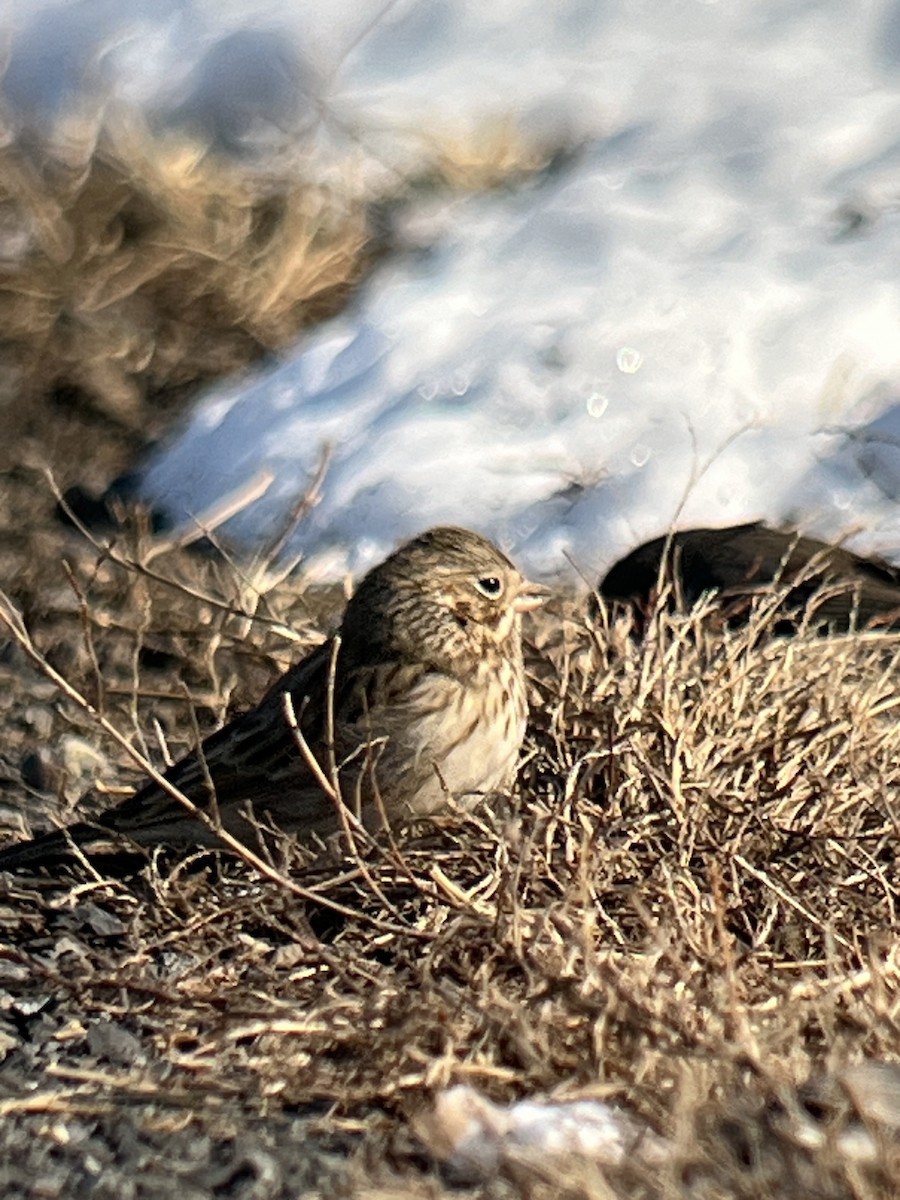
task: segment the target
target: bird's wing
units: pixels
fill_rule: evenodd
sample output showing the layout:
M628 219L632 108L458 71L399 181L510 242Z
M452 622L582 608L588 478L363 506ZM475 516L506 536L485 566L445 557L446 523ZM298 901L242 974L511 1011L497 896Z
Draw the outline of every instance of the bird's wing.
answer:
M213 793L225 827L243 837L250 831L242 815L249 805L261 819L270 814L274 823L287 830L325 831L337 825L334 804L311 771L285 714L285 696L289 695L298 724L311 751L318 755L326 779L330 774L326 736L330 675L335 666L334 715L335 756L338 764L346 753L352 757L351 771L345 778L351 793L366 767L366 756L357 752L368 733L392 737L416 684L432 671L425 664L391 664L374 652L351 673L337 668L334 639L329 640L278 679L255 708L231 721L165 772L164 779L201 809L210 812ZM83 823L62 831L53 831L0 851L0 869L35 867L68 857L71 841L83 847L105 842L101 828L142 845L215 845L217 839L162 786L151 780L128 799L102 813L93 824Z
M288 787L298 791L314 782L285 715L284 696L289 693L297 719L307 741L313 745L321 738L334 642L331 638L277 680L255 708L239 716L206 738L197 750L191 752L163 773L166 780L199 807L209 810L213 794L220 811L282 793ZM99 816L98 823L110 830L143 840L138 835L162 828L174 818L186 816L184 807L159 784L151 780L132 796Z
M286 826L313 828L334 813L330 802L313 779L285 716L283 694L289 693L306 740L314 744L321 736L334 642L330 640L306 657L273 685L256 707L206 738L199 748L166 770L164 778L200 808L209 811L212 785L220 812L233 827L235 814L250 803L261 816L268 809L280 809ZM65 830L51 831L0 850L0 871L37 867L68 859L73 841L78 846L107 845L102 829L144 845L186 845L215 844L217 838L185 810L184 806L155 781L150 781L135 794L97 817L94 823L80 823Z

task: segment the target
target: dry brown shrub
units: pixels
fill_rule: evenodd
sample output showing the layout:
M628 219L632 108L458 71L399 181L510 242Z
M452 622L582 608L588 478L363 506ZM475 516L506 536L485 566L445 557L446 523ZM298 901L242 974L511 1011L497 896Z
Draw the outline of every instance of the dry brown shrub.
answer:
M340 861L284 842L273 846L273 865L322 897L309 904L226 857L215 866L158 860L124 882L76 873L59 880L8 880L0 909L5 958L7 1139L15 1148L55 1105L63 1128L89 1121L93 1139L107 1148L125 1104L131 1137L145 1148L164 1129L164 1154L185 1154L185 1138L220 1147L248 1129L283 1168L299 1154L317 1182L336 1169L348 1194L443 1194L410 1130L439 1088L465 1081L498 1101L531 1095L594 1096L616 1100L675 1146L671 1161L651 1172L637 1161L615 1171L575 1162L508 1169L481 1194L540 1196L890 1196L900 1185L897 1143L872 1129L868 1161L853 1158L844 1134L857 1115L811 1110L800 1085L818 1071L837 1079L846 1064L900 1060L897 844L896 636L769 638L775 600L763 596L746 630L717 631L702 608L686 617L659 612L642 642L622 622L586 621L580 601L561 601L532 628L533 718L519 795L411 832L399 843ZM172 754L194 739L181 682L186 683L204 730L220 722L235 699L248 704L286 659L301 654L339 603L290 583L256 600L223 564L181 553L153 561L178 587L77 551L68 546L76 588L49 576L17 600L28 610L34 637L71 680L160 762L152 718L162 721ZM8 687L7 820L20 833L18 762L40 749L58 795L37 789L28 806L33 824L71 815L82 780L66 779L62 746L70 735L101 746L106 784L137 782L122 753L94 735L84 713L49 696L39 677L10 645L3 668ZM259 1195L296 1195L281 1176ZM27 1151L44 1170L47 1146L38 1137ZM139 562L147 544L139 539L121 546ZM36 1072L45 1080L40 1102L28 1098ZM83 812L110 799L94 795L77 806ZM115 1168L132 1178L126 1154ZM281 625L300 633L293 647Z
M27 135L6 138L0 158L0 472L51 464L62 485L99 494L162 434L203 385L235 374L295 344L301 331L341 311L366 273L394 244L422 234L397 232L409 199L456 190L478 191L509 184L551 168L564 147L534 144L508 121L490 121L467 130L396 133L410 143L403 168L384 165L370 180L355 162L378 160L354 131L346 166L325 165L312 146L304 163L302 147L267 164L217 154L182 132L151 133L139 113L111 105L102 128L81 129L76 114L70 134L76 144L69 157Z
M292 341L300 329L337 311L364 269L369 246L364 208L348 186L341 191L315 182L313 165L306 181L297 170L268 174L239 161L214 156L179 135L151 135L135 114L123 114L105 126L93 154L76 168L41 160L41 154L14 141L0 152L0 208L7 243L20 247L0 274L0 318L3 326L4 366L19 376L14 399L6 399L2 420L25 419L36 402L50 391L80 397L118 423L148 437L146 400L160 405L207 380L227 374Z

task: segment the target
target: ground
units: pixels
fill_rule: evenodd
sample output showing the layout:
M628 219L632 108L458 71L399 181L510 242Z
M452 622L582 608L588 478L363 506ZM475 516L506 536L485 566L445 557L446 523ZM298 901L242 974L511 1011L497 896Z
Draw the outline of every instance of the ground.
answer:
M235 858L118 862L31 877L6 875L0 885L0 1178L5 1196L440 1196L451 1190L479 1196L896 1196L900 1182L898 957L896 635L768 637L776 596L762 597L748 628L721 630L710 605L686 616L659 611L639 640L624 618L599 613L582 595L561 595L528 629L533 714L516 792L343 859L286 842L275 847L267 877ZM25 629L0 631L3 722L0 829L7 840L97 810L140 781L140 770L88 710L88 704L158 765L260 695L275 673L318 641L340 612L341 592L310 589L300 567L284 580L266 563L234 563L216 546L167 548L134 511L94 540L60 519L56 488L98 487L127 466L135 448L165 425L174 386L139 371L109 387L73 379L70 357L41 373L28 331L8 343L7 438L0 501L0 576ZM479 1180L446 1166L447 1147L431 1116L435 1097L460 1082L504 1104L530 1096L614 1101L665 1148L652 1162L639 1146L620 1164L513 1154ZM165 345L187 345L170 328Z

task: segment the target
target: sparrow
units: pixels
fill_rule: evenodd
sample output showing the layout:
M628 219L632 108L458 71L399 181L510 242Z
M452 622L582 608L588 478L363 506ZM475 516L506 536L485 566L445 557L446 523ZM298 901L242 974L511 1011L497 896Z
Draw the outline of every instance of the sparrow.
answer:
M364 577L346 607L338 632L279 678L254 708L230 721L163 773L166 780L238 839L258 846L260 824L291 833L326 836L354 819L370 830L441 811L450 803L508 788L514 780L528 714L520 615L541 605L548 590L525 579L505 555L482 536L461 528L439 526L408 541ZM152 779L127 799L92 819L0 850L0 870L37 866L69 857L72 843L89 853L91 844L116 838L143 847L192 847L220 845L214 828L193 815L174 797Z
M780 608L785 613L814 616L819 625L844 632L854 624L860 627L900 628L900 570L878 560L861 557L841 547L790 532L772 529L761 522L722 528L701 528L682 531L645 543L612 566L600 583L599 594L608 602L628 602L641 612L652 608L652 596L659 582L664 559L666 567L664 576L675 581L678 597L690 608L707 592L717 592L730 627L747 623L752 596L777 583L787 590ZM776 632L789 632L785 625Z

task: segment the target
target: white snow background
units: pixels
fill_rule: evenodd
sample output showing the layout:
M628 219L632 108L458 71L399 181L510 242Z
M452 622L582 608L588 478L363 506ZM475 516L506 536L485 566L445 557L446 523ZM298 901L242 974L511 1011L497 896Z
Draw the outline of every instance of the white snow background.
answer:
M48 2L19 12L8 77L33 115L54 102L47 80L101 74L106 87L162 109L190 90L210 112L218 107L256 135L319 137L324 154L362 174L408 163L412 133L449 130L510 113L534 137L563 136L581 148L557 173L488 196L423 199L407 216L407 232L420 250L382 263L344 315L317 329L276 366L213 389L142 471L141 493L182 522L269 465L277 476L267 495L232 521L226 532L251 546L272 530L313 476L326 442L334 449L320 504L297 532L298 544L324 574L364 566L404 536L436 522L462 523L494 536L531 572L595 577L618 556L666 528L764 518L830 537L850 535L854 547L900 557L900 1L892 0L617 0L283 0L279 3ZM232 67L203 71L204 54L228 35Z

